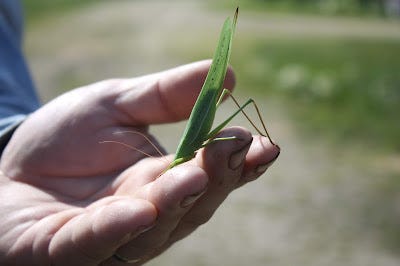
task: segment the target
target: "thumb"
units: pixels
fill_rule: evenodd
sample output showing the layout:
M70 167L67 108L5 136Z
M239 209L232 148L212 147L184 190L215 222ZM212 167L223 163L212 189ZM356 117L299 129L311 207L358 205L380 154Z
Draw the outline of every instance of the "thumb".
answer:
M129 115L131 124L138 125L144 125L156 123L162 123L179 121L188 117L199 93L206 76L212 60L205 60L182 66L162 72L142 77L126 80L125 88L120 94L116 103L118 109ZM225 88L232 90L235 83L235 77L232 69L228 68L224 84Z

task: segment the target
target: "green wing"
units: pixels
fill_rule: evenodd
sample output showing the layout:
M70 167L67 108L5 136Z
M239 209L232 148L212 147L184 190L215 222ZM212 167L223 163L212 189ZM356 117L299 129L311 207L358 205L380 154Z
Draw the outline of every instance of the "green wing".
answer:
M211 129L215 115L217 102L222 91L230 55L233 35L235 30L238 14L238 9L236 9L235 15L233 21L229 18L226 19L223 25L217 47L209 70L201 91L193 108L184 132L177 150L174 162L178 160L180 163L192 158L197 150L201 147Z

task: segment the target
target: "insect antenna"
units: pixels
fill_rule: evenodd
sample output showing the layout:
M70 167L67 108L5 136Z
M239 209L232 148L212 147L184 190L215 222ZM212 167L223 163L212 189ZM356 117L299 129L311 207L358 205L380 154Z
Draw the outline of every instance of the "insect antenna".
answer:
M120 131L113 133L116 134L123 134L127 133L140 135L142 137L151 145L160 156L165 156L165 155L150 139L147 135L138 131L132 130L128 130L126 131ZM137 148L136 149L137 151Z
M154 158L158 158L154 156L149 154L144 151L137 148L131 145L118 141L110 140L105 140L107 141L102 141L98 142L101 144L106 143L112 143L121 145L133 150L134 150L148 157Z
M149 137L145 135L145 134L138 131L130 130L126 130L128 131L120 131L112 133L114 134L123 134L127 133L140 135L142 137L148 142L161 157L165 156L165 154L151 141ZM112 143L121 145L133 150L134 150L148 157L155 158L157 159L159 157L156 157L138 148L120 141L112 140L104 140L106 141L102 141L98 142L101 144L108 143Z

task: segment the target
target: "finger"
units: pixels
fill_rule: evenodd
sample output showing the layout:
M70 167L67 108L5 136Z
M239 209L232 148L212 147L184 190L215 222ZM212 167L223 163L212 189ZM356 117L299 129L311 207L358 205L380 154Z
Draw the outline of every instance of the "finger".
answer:
M118 247L143 231L154 225L157 216L157 212L153 205L147 201L129 198L122 198L115 201L111 201L110 204L84 212L68 221L56 232L49 245L49 251L50 261L52 265L97 265L101 262L113 256Z
M158 212L157 224L150 230L139 236L116 251L122 256L131 260L137 260L144 261L155 252L169 240L170 235L175 229L181 218L201 195L205 193L208 185L208 176L201 168L185 164L170 170L153 182L144 187L143 190L135 194L135 197L140 197L152 203L157 208Z
M237 185L241 178L242 172L245 162L246 155L252 142L252 135L246 130L239 127L234 127L222 131L217 137L225 137L236 136L234 140L219 141L209 145L204 150L200 152L196 158L197 163L205 169L210 179L207 191L195 204L191 209L181 220L180 224L174 232L171 241L179 240L192 232L200 225L208 221L216 210L229 194Z
M246 158L245 164L241 180L237 184L238 187L256 179L264 173L276 160L280 154L280 148L278 145L271 143L267 137L258 136L254 136L252 144Z
M141 125L156 123L161 123L177 121L184 119L188 117L202 86L207 74L211 61L207 60L194 63L182 66L166 71L136 79L127 80L123 86L125 89L120 94L116 102L116 107L123 114L127 114L129 123ZM235 83L235 77L232 69L228 68L224 86L228 89L232 90Z

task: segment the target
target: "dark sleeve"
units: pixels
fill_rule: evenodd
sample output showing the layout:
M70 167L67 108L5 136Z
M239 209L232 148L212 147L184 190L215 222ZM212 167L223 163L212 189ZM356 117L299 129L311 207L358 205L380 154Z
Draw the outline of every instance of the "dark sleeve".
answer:
M22 49L23 21L23 17L20 2L16 0L1 0L0 3L0 154L15 128L20 124L24 117L38 108L40 104L26 63Z

